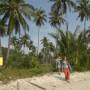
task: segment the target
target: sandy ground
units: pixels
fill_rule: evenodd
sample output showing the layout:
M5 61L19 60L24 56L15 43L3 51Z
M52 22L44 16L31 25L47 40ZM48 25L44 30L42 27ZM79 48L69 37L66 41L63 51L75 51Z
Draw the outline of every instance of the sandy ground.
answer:
M48 74L40 77L36 77L24 79L21 79L14 81L11 82L6 85L0 84L0 90L90 90L90 72L87 72L79 73L76 72L71 74L71 78L69 83L64 80L64 75L63 73L60 75L56 73L52 74Z

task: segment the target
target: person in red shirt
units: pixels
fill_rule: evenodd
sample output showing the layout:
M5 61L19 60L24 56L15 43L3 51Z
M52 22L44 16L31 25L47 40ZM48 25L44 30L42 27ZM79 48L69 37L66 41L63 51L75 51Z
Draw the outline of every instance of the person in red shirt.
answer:
M71 67L66 57L65 57L63 61L63 71L65 76L65 80L68 81L70 80L70 73Z

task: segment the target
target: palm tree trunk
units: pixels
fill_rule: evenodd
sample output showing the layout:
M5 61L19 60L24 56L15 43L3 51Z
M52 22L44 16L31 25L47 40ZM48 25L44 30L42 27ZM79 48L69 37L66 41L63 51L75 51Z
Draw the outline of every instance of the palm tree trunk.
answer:
M75 63L77 66L78 62L78 51L76 51L76 58Z
M80 54L79 48L81 47L77 47L76 52L76 57L75 64L78 65L79 63L79 61L80 57L79 59L80 55L79 52Z
M84 26L84 32L86 28L86 19L85 17Z
M0 36L0 49L1 47L1 34Z
M66 53L69 58L69 34L68 36L69 32L68 27L68 22L66 22L66 30L67 34L66 32L67 36L67 53Z
M1 34L0 36L0 55L2 55L2 51L1 42Z
M9 34L8 45L6 58L6 63L7 65L8 61L10 51L11 39L11 33Z
M39 54L39 39L40 27L38 30L38 44L37 55Z
M85 36L86 24L86 19L85 17L84 26L84 39L85 41Z

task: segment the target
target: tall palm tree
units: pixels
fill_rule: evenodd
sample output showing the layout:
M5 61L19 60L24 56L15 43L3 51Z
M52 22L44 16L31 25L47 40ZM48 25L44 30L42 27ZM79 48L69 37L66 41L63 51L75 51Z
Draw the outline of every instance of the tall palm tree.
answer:
M26 33L26 30L29 30L29 27L25 19L25 17L29 19L30 20L33 10L33 6L29 4L25 3L25 1L23 0L2 0L0 3L0 15L2 15L3 16L1 22L6 24L7 22L8 26L7 33L9 36L8 43L8 47L6 61L7 64L10 50L10 46L11 36L14 30L15 30L15 31L20 33L21 28L21 26Z
M50 13L50 17L49 20L50 18L49 22L51 25L52 26L58 30L61 29L61 25L66 23L66 19L65 21L64 16L63 14L58 14L58 12L57 11L53 11ZM58 48L57 44L56 42L56 50ZM54 51L57 53L58 53L57 50ZM57 31L56 30L56 32L57 32ZM56 55L57 55L57 54L56 53Z
M79 0L79 1L76 8L76 12L78 12L79 16L78 14L78 19L79 17L82 23L84 20L84 32L86 28L86 21L89 20L90 20L90 1L88 0Z
M36 9L34 15L35 16L34 21L39 28L38 31L38 46L37 55L39 51L39 38L40 28L43 24L44 26L44 24L46 21L46 16L44 11L40 8L41 9Z

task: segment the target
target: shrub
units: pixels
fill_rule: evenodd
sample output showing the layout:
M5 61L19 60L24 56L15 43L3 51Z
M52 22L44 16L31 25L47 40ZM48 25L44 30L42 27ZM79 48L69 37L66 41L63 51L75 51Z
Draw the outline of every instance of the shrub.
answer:
M26 55L21 53L17 53L15 52L11 54L9 58L8 66L20 68L33 68L38 67L40 63L39 62L38 57L31 55Z

